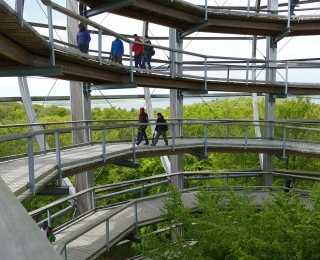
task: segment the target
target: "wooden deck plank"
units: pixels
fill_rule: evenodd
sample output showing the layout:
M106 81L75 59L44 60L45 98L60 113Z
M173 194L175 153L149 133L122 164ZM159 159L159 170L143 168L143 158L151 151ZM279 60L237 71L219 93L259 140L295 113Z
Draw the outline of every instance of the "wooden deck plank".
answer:
M103 162L101 157L102 153L102 149L101 145L86 146L78 148L73 148L61 151L61 159L63 166L62 170L65 176L73 175L77 173L74 169L82 170L85 167L91 167L93 169L101 166L107 164L116 158L118 159L132 157L131 143L122 143L120 144L107 144L106 148L107 154L107 163ZM245 146L245 140L233 139L228 140L224 139L219 140L213 139L207 139L208 151L213 152L281 152L283 148L283 142L274 140L248 140L246 149ZM26 189L29 179L28 159L26 158L0 162L0 176L14 193L19 194ZM157 147L145 146L136 147L136 152L137 158L144 157L149 157L170 154L188 153L195 150L200 151L204 148L202 139L177 139L175 142L175 150L173 151L171 146L164 146L161 141ZM43 179L54 170L56 163L56 157L55 153L48 153L44 155L38 155L34 157L35 175L38 181ZM316 143L307 143L296 141L286 141L286 153L297 154L303 156L310 156L316 158L320 158L320 144Z

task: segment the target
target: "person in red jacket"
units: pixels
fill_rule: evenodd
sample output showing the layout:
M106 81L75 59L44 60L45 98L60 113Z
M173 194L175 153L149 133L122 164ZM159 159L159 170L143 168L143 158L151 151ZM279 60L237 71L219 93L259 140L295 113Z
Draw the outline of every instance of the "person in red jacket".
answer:
M138 44L134 43L132 47L132 50L134 53L135 67L138 68L138 67L143 68L142 63L142 57L143 49L143 45ZM134 34L133 36L135 41L138 42L142 42L137 35L138 34Z

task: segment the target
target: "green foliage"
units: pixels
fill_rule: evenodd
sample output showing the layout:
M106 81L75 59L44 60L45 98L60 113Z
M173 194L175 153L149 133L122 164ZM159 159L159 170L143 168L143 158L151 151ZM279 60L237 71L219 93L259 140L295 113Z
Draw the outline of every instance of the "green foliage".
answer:
M320 188L318 184L312 194L310 200L312 208L307 208L305 204L301 203L300 196L292 193L286 194L281 191L270 193L273 199L264 202L259 211L253 201L254 197L246 196L247 190L240 195L231 190L221 191L200 191L197 195L197 201L198 213L193 214L183 206L179 191L171 187L164 204L163 216L167 219L167 230L159 234L152 233L150 229L145 229L142 235L142 246L135 245L144 253L144 258L157 259L229 259L258 260L263 259L267 260L288 259L319 259L319 253L320 239L318 235L320 222ZM181 234L174 224L185 231Z

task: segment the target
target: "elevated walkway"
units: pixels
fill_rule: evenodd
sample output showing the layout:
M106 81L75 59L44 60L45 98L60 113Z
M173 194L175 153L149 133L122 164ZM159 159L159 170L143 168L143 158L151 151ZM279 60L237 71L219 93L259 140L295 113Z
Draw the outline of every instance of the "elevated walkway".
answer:
M45 185L55 179L70 176L110 164L123 162L131 167L137 158L143 158L167 155L189 153L204 159L208 157L208 152L233 153L269 153L274 154L285 160L288 154L316 158L320 158L320 143L310 141L312 136L316 137L318 133L318 128L288 127L281 127L281 135L273 139L255 138L253 134L249 135L249 128L253 130L253 123L241 124L237 122L198 121L200 122L170 123L171 127L179 127L183 125L200 125L207 129L204 136L184 136L178 137L172 136L167 147L160 140L156 147L140 145L136 147L134 130L138 125L76 127L56 129L4 136L0 136L0 141L4 145L8 142L25 138L31 138L37 135L57 135L65 133L69 133L74 130L89 129L95 132L94 135L102 134L115 129L131 128L129 132L132 142L117 140L97 140L75 146L60 147L60 143L55 145L58 149L42 152L30 152L32 142L28 142L29 153L7 157L0 158L1 171L0 175L21 202L26 200L35 193L42 189ZM224 136L217 130L222 128L247 128L245 136L231 136L232 130ZM300 131L306 139L302 140L296 140L288 139L289 131Z
M205 20L206 14L205 7L192 4L184 1L170 0L140 0L118 1L116 5L114 0L106 0L102 1L94 0L82 0L82 2L93 9L87 11L87 15L91 16L102 10L122 16L129 17L138 20L146 21L164 26L182 30L187 30L196 26ZM275 36L287 27L287 13L280 12L279 14L261 13L256 13L251 6L247 12L247 7L243 6L242 11L233 7L207 7L207 26L200 29L199 31L204 32L234 34ZM320 31L320 17L316 15L304 17L296 16L297 19L291 21L292 32L290 36L313 35L319 35ZM199 4L204 4L204 1L199 1ZM301 24L300 21L301 18L304 20Z
M132 65L132 56L127 66L113 63L99 56L95 56L83 54L68 44L54 39L55 57L55 65L62 68L62 75L50 76L59 79L75 81L89 82L93 84L122 84L135 83L139 86L170 89L238 92L261 93L274 93L300 95L320 95L320 83L289 82L285 80L272 83L257 79L249 80L249 70L264 70L267 66L267 60L250 60L227 57L214 57L196 54L158 46L153 47L170 52L180 52L187 56L193 56L195 60L193 63L201 67L203 71L209 70L210 65L213 70L222 70L227 75L216 74L200 76L197 70L192 74L179 74L173 69L176 61L158 60L165 63L170 67L170 71L134 69ZM46 37L41 35L29 24L25 20L22 26L15 13L4 1L0 0L0 18L2 22L0 26L0 68L27 67L39 68L39 74L44 67L50 68L51 64L50 57L51 50ZM285 73L297 74L296 69L307 68L317 69L320 65L316 60L311 62L285 61L276 61L276 67ZM84 20L92 26L99 28L109 34L119 37L130 44L131 41L91 21L64 10L57 4L53 6L60 12L67 12L67 15ZM228 77L231 69L243 70L241 76L237 78ZM147 73L136 73L135 70ZM286 72L286 65L290 69ZM288 78L289 74L283 77ZM239 62L244 64L240 66Z
M72 220L55 230L57 239L54 245L56 249L64 258L69 260L88 259L95 259L111 247L114 246L135 231L137 235L138 228L163 221L162 217L163 213L161 210L164 206L163 201L167 193L138 199L113 207L97 208ZM252 197L255 204L260 207L264 201L269 200L271 196L268 190L274 191L271 187L256 187L244 192L245 196ZM184 206L192 211L196 211L196 195L199 188L194 188L181 191L182 199ZM308 201L308 194L301 193L301 202L307 205L307 207L312 208L312 206ZM243 194L243 187L234 187L234 191L239 194ZM202 187L209 190L221 192L220 188Z

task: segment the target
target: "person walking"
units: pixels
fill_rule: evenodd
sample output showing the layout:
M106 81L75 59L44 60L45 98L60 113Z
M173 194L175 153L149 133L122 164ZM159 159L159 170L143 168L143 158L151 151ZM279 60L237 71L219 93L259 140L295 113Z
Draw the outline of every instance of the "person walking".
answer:
M145 141L144 145L149 145L149 142L147 137L146 132L147 125L140 125L138 128L138 139L136 145L139 145L143 139L144 137L146 142ZM146 113L145 112L144 108L140 108L139 121L139 123L148 123L148 114Z
M116 38L112 43L110 54L111 56L111 61L112 61L116 63L122 64L122 57L124 53L124 49L123 42L118 38Z
M156 129L155 127L156 134L154 139L151 145L152 146L156 146L157 143L160 136L161 134L165 142L165 145L168 145L168 140L166 134L167 130L168 132L168 127L167 125L161 125L163 124L167 122L166 121L161 113L159 113L157 114Z
M89 46L89 44L91 40L91 38L90 34L87 30L84 24L83 23L79 23L78 28L79 28L79 32L77 34L77 45L79 49L82 53L88 54Z
M143 50L142 66L145 70L146 68L146 64L147 62L148 69L151 70L151 66L150 61L151 63L152 49L154 49L150 46L142 46L144 47ZM151 42L148 38L148 35L145 35L144 40L145 43L150 44L151 44Z
M296 15L294 13L295 7L299 6L299 0L289 0L291 1L290 8L290 14L291 16Z
M132 52L133 50L134 54L135 67L138 68L138 67L143 68L142 65L141 60L142 62L143 45L142 45L135 43L134 43L132 47ZM141 38L140 40L136 33L133 36L135 41L138 42L142 43Z

